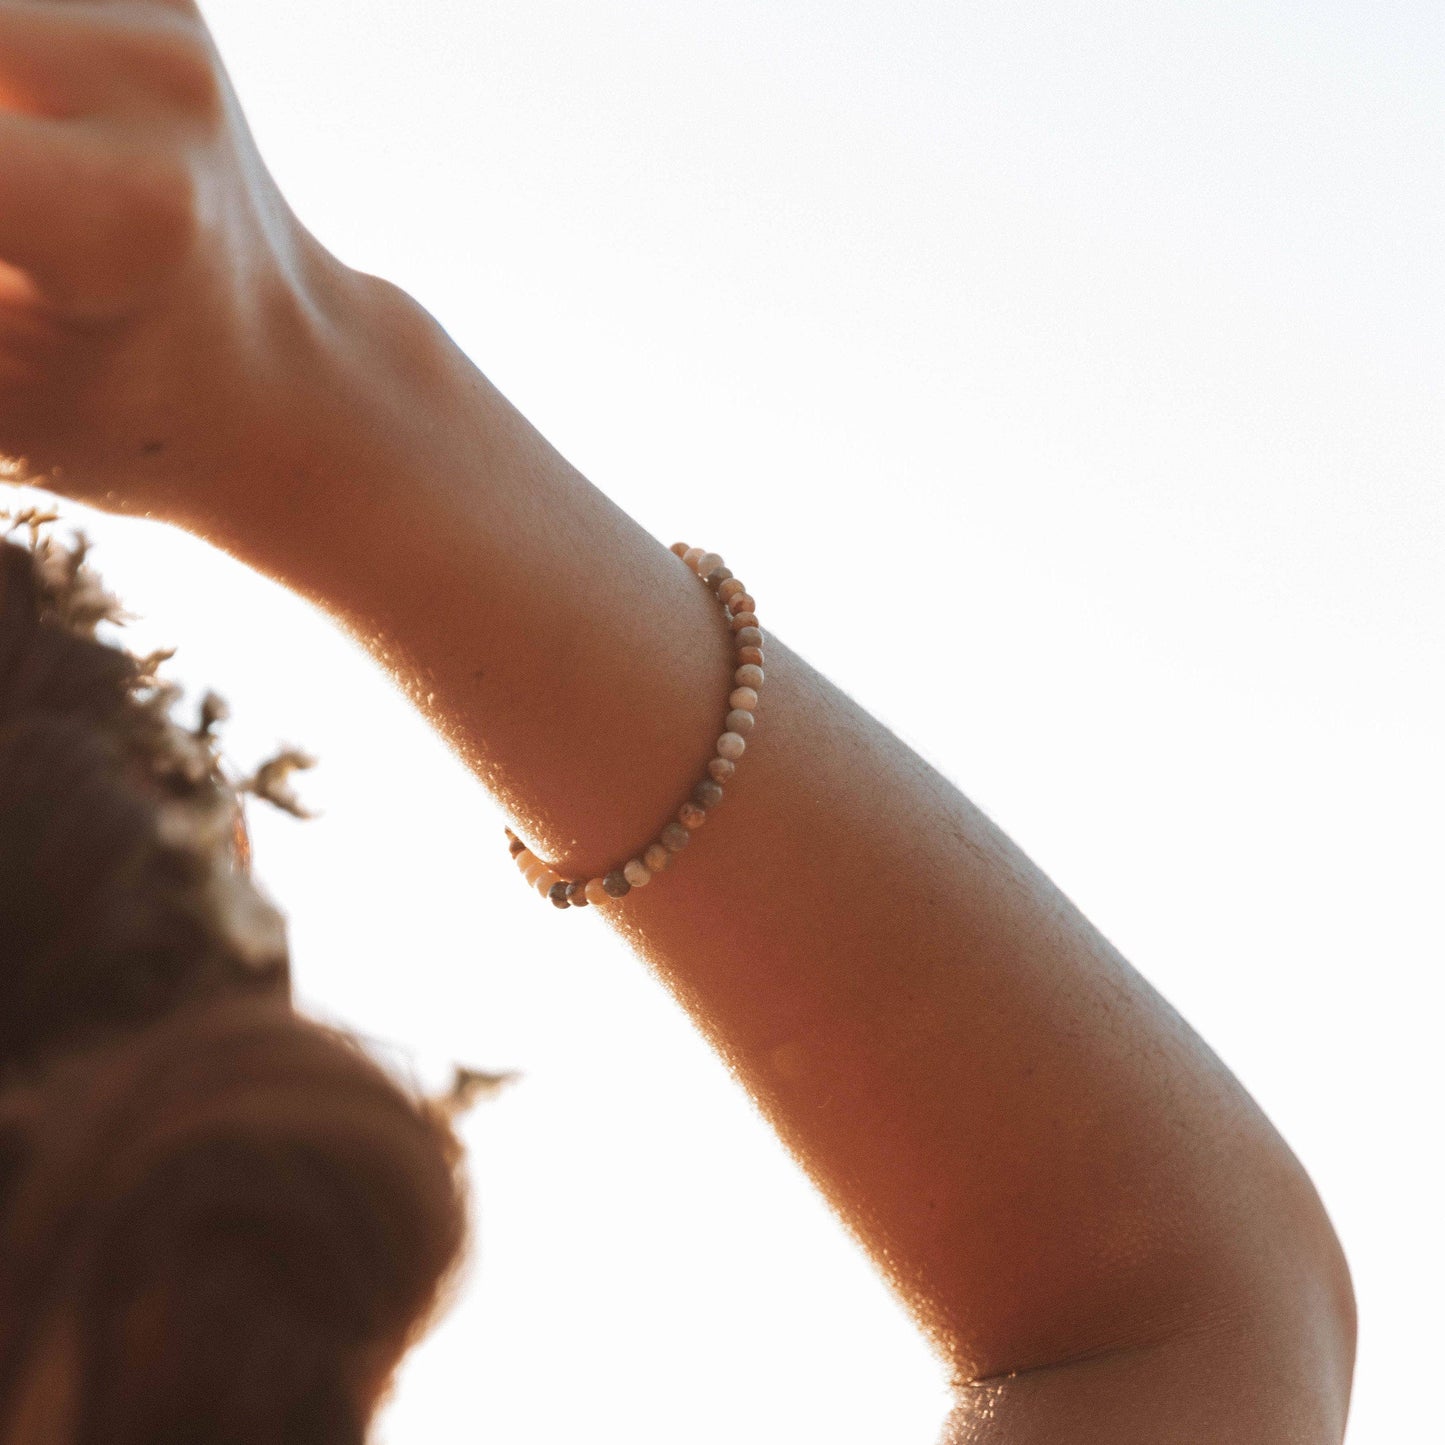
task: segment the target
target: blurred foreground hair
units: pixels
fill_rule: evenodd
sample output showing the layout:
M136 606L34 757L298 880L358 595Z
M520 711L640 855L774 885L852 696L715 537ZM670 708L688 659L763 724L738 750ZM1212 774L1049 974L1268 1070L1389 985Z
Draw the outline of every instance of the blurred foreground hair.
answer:
M309 759L286 751L237 784L225 778L214 735L226 706L208 693L190 729L170 717L180 689L154 676L168 652L140 659L96 637L97 624L124 618L87 564L84 539L68 550L41 533L47 518L29 512L12 520L30 531L29 545L0 539L0 1445L361 1445L378 1394L401 1352L433 1314L461 1255L466 1222L455 1139L441 1112L399 1085L352 1041L293 1013L284 921L251 881L239 793L249 791L301 813L285 778Z

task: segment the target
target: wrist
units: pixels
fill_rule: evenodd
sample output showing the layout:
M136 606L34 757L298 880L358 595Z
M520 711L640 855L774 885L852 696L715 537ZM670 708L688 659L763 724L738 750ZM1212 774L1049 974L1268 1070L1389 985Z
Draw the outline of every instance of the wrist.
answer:
M265 373L248 392L261 398L255 415L228 418L229 441L207 488L190 488L164 518L205 537L261 570L286 580L293 553L344 549L347 528L364 526L378 533L401 522L445 476L465 465L475 483L479 438L486 433L486 407L495 394L439 325L412 297L391 283L344 266L326 253L308 265L304 289L288 295L264 321L271 334L258 350Z

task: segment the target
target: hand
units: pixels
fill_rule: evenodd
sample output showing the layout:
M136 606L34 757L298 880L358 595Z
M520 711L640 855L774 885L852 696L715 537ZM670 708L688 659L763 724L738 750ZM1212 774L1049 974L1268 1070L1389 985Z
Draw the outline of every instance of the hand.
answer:
M24 461L23 472L58 492L112 510L176 517L197 503L196 491L240 486L257 461L245 439L284 437L302 377L314 388L323 318L355 278L310 236L288 208L257 152L211 39L192 0L0 0L0 454Z

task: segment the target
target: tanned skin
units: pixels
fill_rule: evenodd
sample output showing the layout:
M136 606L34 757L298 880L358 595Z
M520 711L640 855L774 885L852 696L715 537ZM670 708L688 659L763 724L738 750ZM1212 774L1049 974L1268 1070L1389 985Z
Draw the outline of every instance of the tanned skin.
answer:
M1042 873L952 784L770 634L762 705L734 786L667 879L601 911L676 996L909 1307L957 1387L946 1440L1004 1445L1340 1442L1354 1352L1354 1301L1339 1245L1306 1173L1236 1079ZM202 19L190 0L0 0L0 445L63 496L187 528L313 601L373 653L509 812L522 836L567 876L589 876L648 842L696 778L730 682L730 649L712 599L675 556L567 463L461 354L435 320L396 287L342 266L295 219L261 162Z

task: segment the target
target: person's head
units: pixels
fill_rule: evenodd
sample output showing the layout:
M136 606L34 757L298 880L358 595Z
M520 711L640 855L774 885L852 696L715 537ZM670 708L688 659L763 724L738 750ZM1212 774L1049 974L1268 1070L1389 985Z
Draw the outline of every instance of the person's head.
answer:
M187 731L169 716L178 690L154 678L155 659L140 660L96 637L96 623L115 614L116 605L84 562L84 544L68 551L46 536L31 547L0 541L0 1087L56 1049L94 1040L164 1014L186 999L242 993L284 994L289 986L286 941L280 917L249 882L233 850L240 804L220 774L212 730L219 704L209 698L196 727Z
M281 918L251 884L238 845L236 795L222 777L211 732L220 708L209 700L191 731L170 720L175 691L155 682L153 665L97 640L95 624L115 609L76 551L0 542L0 1445L358 1445L395 1361L434 1312L461 1255L466 1224L456 1142L445 1121L344 1036L298 1017L289 1003L289 964Z
M34 1081L0 1098L0 1443L15 1445L358 1445L395 1363L433 1314L460 1255L464 1224L455 1142L441 1116L405 1092L351 1041L305 1020L276 1000L196 1003L111 1044L56 1061Z

